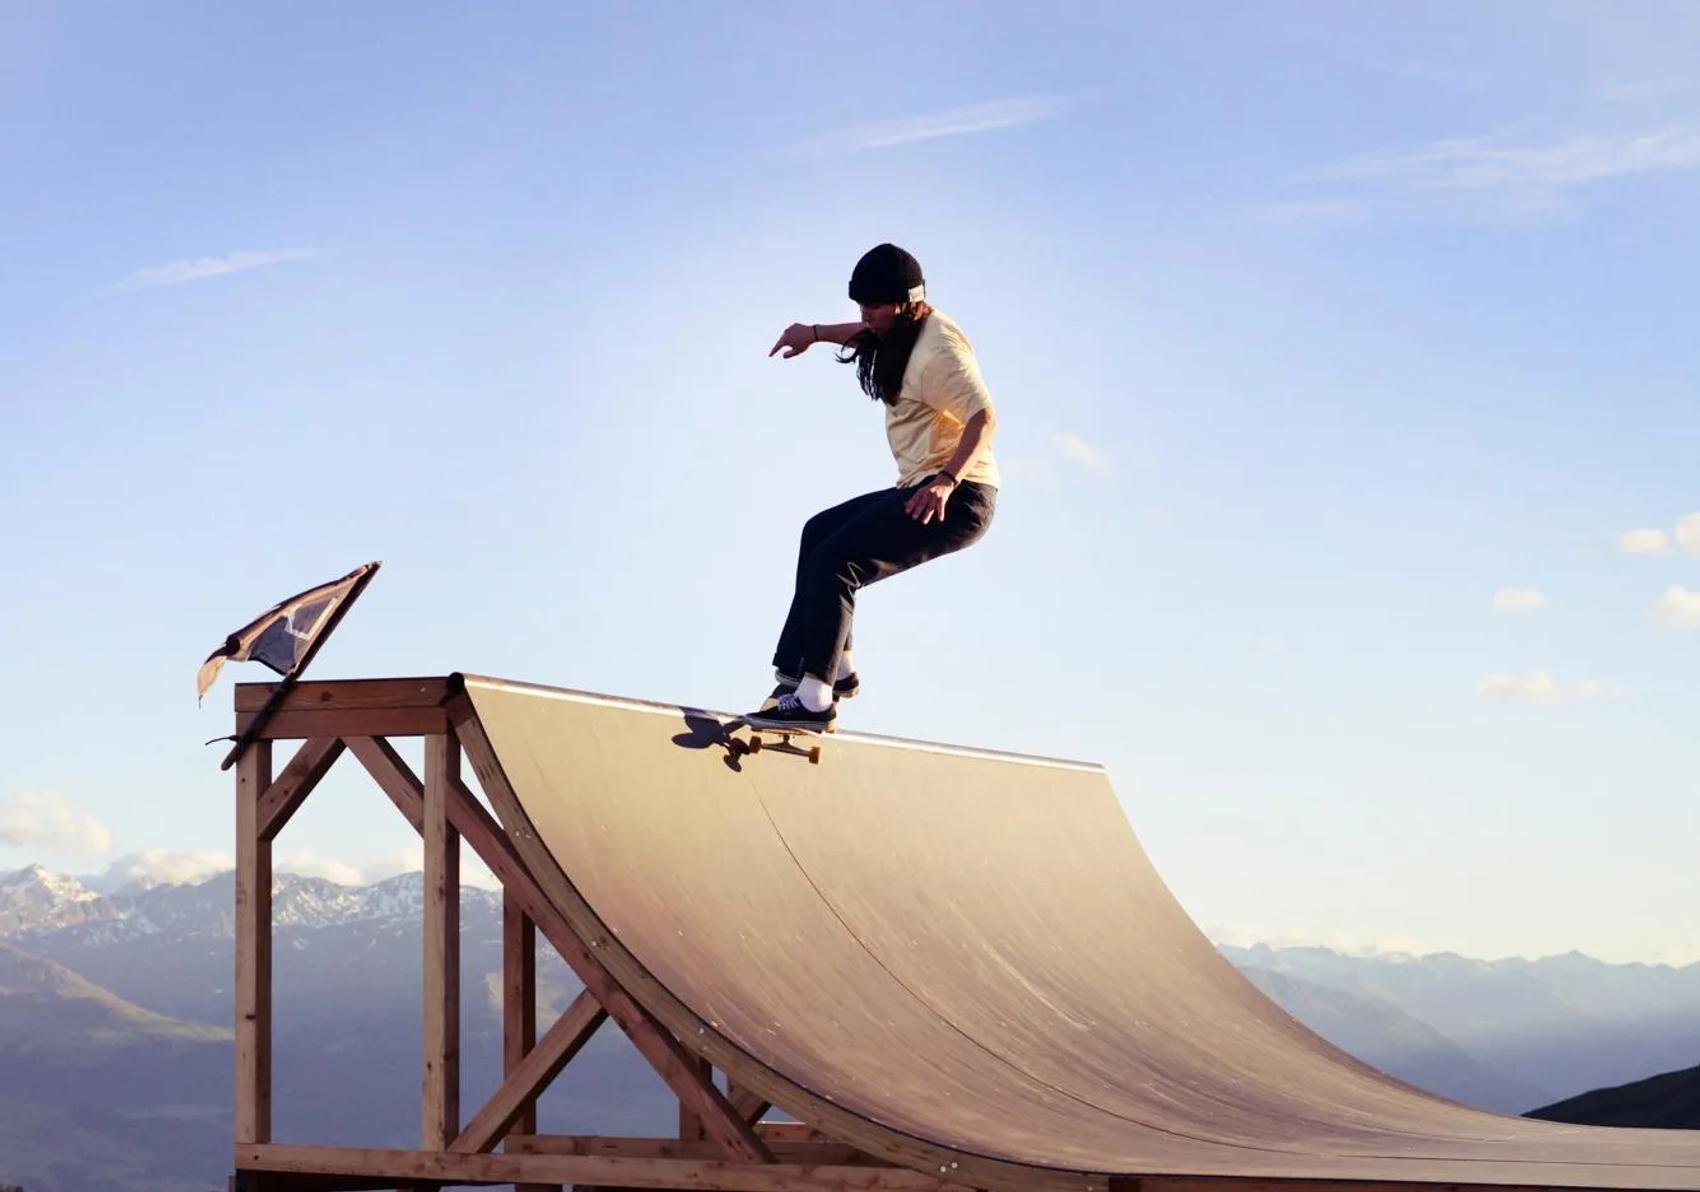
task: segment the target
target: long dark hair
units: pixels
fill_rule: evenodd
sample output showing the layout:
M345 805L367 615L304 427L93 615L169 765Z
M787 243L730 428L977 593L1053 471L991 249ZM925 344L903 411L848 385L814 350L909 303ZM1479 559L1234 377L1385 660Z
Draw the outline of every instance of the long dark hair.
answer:
M922 299L907 305L899 314L890 332L883 338L868 329L845 342L843 354L836 357L840 363L855 363L859 386L872 399L895 405L912 352L923 326L933 308Z

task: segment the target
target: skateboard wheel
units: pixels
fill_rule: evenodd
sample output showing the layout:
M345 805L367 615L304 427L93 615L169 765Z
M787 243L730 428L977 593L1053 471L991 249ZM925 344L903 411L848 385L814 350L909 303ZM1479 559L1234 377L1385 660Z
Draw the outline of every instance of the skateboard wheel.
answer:
M761 737L752 737L749 744L749 749L751 753L756 753L761 751L763 744Z
M819 765L821 754L821 750L819 746L815 746L810 749L808 754L810 763Z

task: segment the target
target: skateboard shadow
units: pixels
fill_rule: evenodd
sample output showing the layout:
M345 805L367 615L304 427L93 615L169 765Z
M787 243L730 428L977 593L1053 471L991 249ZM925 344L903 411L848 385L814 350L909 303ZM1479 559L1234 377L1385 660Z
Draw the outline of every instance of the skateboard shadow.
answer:
M742 773L742 759L749 750L744 742L732 736L730 729L743 722L734 720L729 726L701 709L685 708L683 718L687 731L673 736L672 743L677 747L694 750L724 749L722 763L735 772Z

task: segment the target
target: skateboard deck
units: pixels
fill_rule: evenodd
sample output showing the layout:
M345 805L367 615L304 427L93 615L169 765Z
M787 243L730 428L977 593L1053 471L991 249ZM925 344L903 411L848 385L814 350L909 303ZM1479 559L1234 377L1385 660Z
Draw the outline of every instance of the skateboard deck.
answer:
M764 751L789 754L807 758L811 764L819 765L822 753L822 732L801 729L778 729L753 725L745 721L739 723L750 732L747 742L737 738L732 739L748 753L755 754ZM804 738L803 744L796 743L794 738Z

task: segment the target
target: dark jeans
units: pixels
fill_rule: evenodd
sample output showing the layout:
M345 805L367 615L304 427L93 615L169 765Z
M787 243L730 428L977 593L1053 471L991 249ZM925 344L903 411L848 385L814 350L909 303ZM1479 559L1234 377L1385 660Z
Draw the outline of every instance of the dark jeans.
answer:
M924 525L907 514L904 506L918 486L885 489L862 495L810 517L801 534L795 592L772 662L779 671L796 679L808 674L833 682L841 653L849 649L856 594L858 589L974 543L984 534L993 517L998 490L993 487L965 481L948 498L944 518Z

